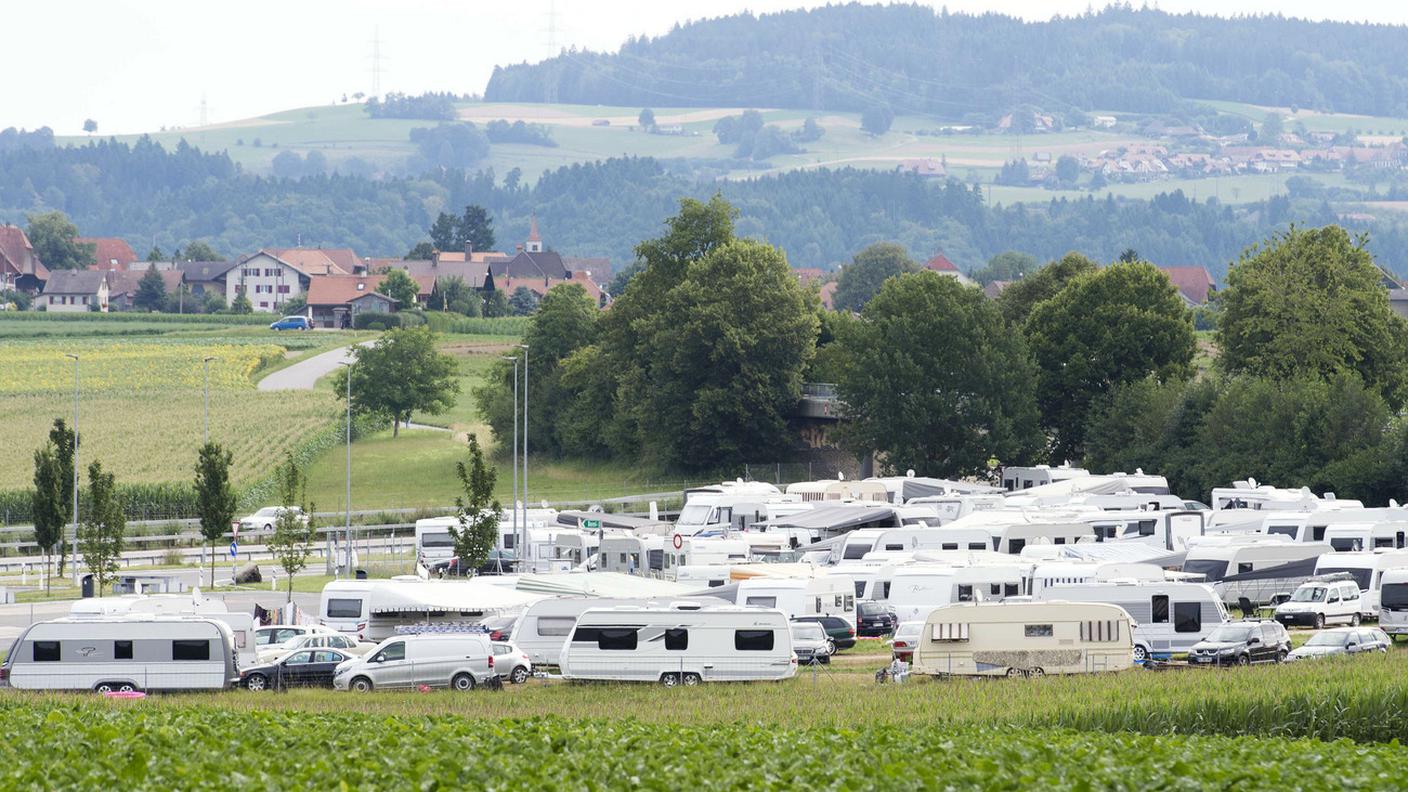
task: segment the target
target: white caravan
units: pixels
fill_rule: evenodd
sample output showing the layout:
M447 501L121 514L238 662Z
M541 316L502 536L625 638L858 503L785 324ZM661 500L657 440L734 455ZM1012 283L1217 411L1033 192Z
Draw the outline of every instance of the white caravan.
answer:
M1008 492L1012 492L1090 475L1088 470L1072 467L1067 463L1055 468L1047 465L1027 466L1008 466L1003 468L1002 477L1003 488Z
M416 560L422 565L428 567L436 562L451 559L454 555L454 543L449 527L459 525L458 519L453 517L417 519L415 526Z
M677 568L684 566L725 565L749 563L750 558L750 545L746 541L730 539L695 537L686 537L678 534L665 543L663 565L660 575L663 579L672 580L677 579Z
M1260 485L1253 479L1234 482L1232 487L1212 489L1212 510L1217 511L1225 510L1292 511L1312 511L1328 508L1363 508L1362 502L1355 500L1339 500L1330 492L1319 498L1307 488L1293 489Z
M1031 568L1031 564L954 566L945 564L917 563L896 567L891 578L887 601L896 614L899 622L923 620L935 608L954 603L996 599L1026 594L1025 583Z
M597 556L602 536L598 530L558 529L554 533L552 543L552 558L554 562L569 569L583 566Z
M1395 639L1403 635L1408 635L1408 568L1396 567L1384 571L1380 579L1380 590L1379 594L1380 608L1378 615L1379 627Z
M1133 652L1131 616L1118 606L1100 603L1057 602L1033 602L948 605L928 613L914 652L914 673L931 675L1000 676L1034 676L1119 671L1132 667Z
M1001 508L1006 505L1006 498L1000 494L959 494L961 495L921 497L910 501L906 504L911 507L924 509L932 513L936 519L938 525L942 526L973 513Z
M1242 596L1259 605L1269 603L1276 595L1289 594L1313 572L1314 559L1332 551L1327 543L1280 541L1282 537L1253 536L1225 538L1239 541L1214 541L1225 537L1208 537L1190 547L1185 556L1181 572L1202 575L1204 581L1212 584L1226 604L1236 604ZM1262 572L1251 579L1224 581L1226 577Z
M890 503L891 497L885 482L876 480L853 480L837 479L793 483L787 486L786 494L805 502L833 501L838 502L864 501Z
M1209 585L1200 583L1131 580L1054 586L1043 591L1041 597L1046 600L1057 601L1104 603L1121 607L1131 617L1135 661L1143 662L1151 657L1163 659L1174 653L1185 653L1217 627L1229 621L1230 617L1221 599Z
M1351 575L1361 591L1360 612L1363 618L1372 618L1378 615L1380 608L1380 601L1383 578L1390 570L1408 568L1408 551L1398 550L1382 550L1373 552L1349 552L1329 553L1319 556L1314 571L1316 576L1344 573Z
M664 550L667 540L665 536L654 534L606 534L602 536L598 549L599 559L598 570L641 576L647 576L662 569Z
M684 491L685 501L675 525L675 532L686 535L709 534L744 530L750 526L768 519L770 506L781 504L799 504L802 498L795 496L786 496L774 485L763 482L745 482L740 480Z
M912 470L906 476L870 477L863 481L880 483L887 490L889 502L899 505L908 504L918 499L949 495L981 493L986 494L1001 493L1001 489L986 484L915 476Z
M190 594L129 595L118 597L92 598L75 601L70 610L70 617L77 619L97 619L123 615L173 615L210 618L224 622L231 630L240 668L257 664L256 625L252 614L229 612L223 600L202 598L197 591Z
M558 597L539 601L529 606L515 624L509 641L529 656L534 666L558 666L564 644L580 616L590 609L626 607L673 607L677 609L702 608L723 605L724 601L705 598L678 599L673 601L659 599L633 598Z
M1036 598L1068 598L1056 593L1047 593L1054 588L1059 590L1067 586L1091 583L1106 583L1116 581L1161 582L1167 580L1165 570L1153 564L1134 562L1118 562L1066 559L1038 561L1032 569L1029 584L1029 593Z
M1186 550L1191 540L1205 535L1207 519L1204 511L1180 510L1107 511L1076 518L1091 525L1097 542L1135 542L1159 546L1171 552Z
M561 652L560 667L563 677L570 680L658 682L668 686L716 681L783 680L795 675L798 660L792 650L790 625L786 614L776 609L726 607L694 610L627 606L616 608L593 608L582 613Z
M780 609L790 617L826 615L840 617L853 627L856 623L854 584L844 576L823 575L809 578L787 578L764 576L753 577L738 581L735 603L740 606Z
M233 633L225 623L214 618L146 615L85 619L66 618L36 623L20 633L0 671L0 681L19 689L52 690L145 691L214 690L227 688L238 679Z
M1355 552L1382 549L1403 549L1408 535L1408 523L1399 522L1329 523L1323 530L1324 540L1337 552Z
M398 627L434 624L472 625L489 616L514 614L544 597L473 578L466 580L423 580L413 577L401 577L388 580L333 581L325 586L320 597L319 616L323 625L368 641L378 642L397 633Z

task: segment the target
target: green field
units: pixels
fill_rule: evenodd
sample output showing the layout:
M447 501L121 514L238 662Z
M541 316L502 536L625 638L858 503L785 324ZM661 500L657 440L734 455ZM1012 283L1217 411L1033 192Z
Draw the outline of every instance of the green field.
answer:
M1259 126L1272 111L1281 115L1285 129L1290 132L1297 123L1303 123L1307 130L1340 133L1356 129L1363 135L1400 137L1408 135L1408 119L1402 118L1368 116L1353 114L1325 113L1299 108L1293 112L1291 108L1262 106L1236 102L1215 100L1198 100L1203 104L1213 107L1221 113L1244 117Z

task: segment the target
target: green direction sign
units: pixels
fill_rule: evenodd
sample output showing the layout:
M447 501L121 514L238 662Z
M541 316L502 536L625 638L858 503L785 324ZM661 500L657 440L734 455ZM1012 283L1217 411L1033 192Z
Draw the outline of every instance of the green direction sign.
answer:
M598 519L586 519L581 522L581 528L592 529L597 529L601 528L601 521Z

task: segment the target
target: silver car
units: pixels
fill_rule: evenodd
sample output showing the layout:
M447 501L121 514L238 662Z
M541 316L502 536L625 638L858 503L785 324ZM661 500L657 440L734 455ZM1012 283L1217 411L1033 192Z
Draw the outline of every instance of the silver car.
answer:
M346 661L336 668L333 683L336 689L363 692L379 689L438 687L466 691L481 685L497 686L494 655L488 636L481 634L424 634L395 636L385 640L366 656Z
M801 622L793 621L791 625L791 629L793 649L799 665L807 665L812 663L829 664L831 657L836 651L834 642L829 638L821 625L815 622Z
M1390 648L1390 640L1387 634L1378 628L1366 627L1347 627L1320 631L1312 636L1305 644L1291 652L1287 659L1296 660L1324 657L1332 655L1355 654L1367 652L1387 652Z

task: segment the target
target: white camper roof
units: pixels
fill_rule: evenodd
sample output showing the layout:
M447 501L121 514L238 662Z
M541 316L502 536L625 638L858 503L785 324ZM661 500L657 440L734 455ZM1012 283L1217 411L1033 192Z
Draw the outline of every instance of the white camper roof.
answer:
M697 586L683 585L664 580L604 571L574 571L558 573L528 574L520 576L517 586L518 592L542 595L629 598L645 598L681 596L697 589Z

